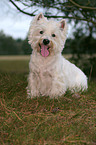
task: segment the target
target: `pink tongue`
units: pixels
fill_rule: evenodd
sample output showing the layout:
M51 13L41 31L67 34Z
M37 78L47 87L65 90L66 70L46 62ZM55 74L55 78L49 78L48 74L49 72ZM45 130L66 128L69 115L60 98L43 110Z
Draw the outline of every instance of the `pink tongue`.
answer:
M48 48L49 47L43 44L41 46L41 54L43 57L47 57L49 55L49 51L47 50Z

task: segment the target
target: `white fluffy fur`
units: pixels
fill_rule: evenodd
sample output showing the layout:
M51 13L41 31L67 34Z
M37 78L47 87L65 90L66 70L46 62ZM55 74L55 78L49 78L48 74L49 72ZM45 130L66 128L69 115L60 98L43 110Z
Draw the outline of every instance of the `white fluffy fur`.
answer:
M61 54L62 51L65 43L67 31L67 25L64 19L59 22L53 21L52 19L48 20L44 17L42 13L38 14L40 15L35 16L31 24L29 31L29 43L30 43L33 50L30 61L29 66L30 71L28 79L28 85L27 89L28 97L33 98L31 97L48 96L52 98L57 97L63 95L66 91L68 89L76 92L81 90L83 91L87 89L87 78L85 74L78 68L73 64L66 60ZM39 42L40 44L43 40L44 39L49 39L50 41L50 46L52 47L50 51L50 55L46 57L43 57L40 53ZM43 33L41 36L40 31L44 31L44 35ZM57 37L52 37L53 32L56 36Z

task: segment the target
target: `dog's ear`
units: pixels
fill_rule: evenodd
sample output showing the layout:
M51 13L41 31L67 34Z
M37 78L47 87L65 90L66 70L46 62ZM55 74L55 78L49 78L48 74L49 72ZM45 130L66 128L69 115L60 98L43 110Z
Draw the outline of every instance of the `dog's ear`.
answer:
M37 15L37 21L41 20L39 19L44 19L44 15L41 13Z
M64 19L63 18L60 22L60 28L62 31L65 27L65 23L66 23Z

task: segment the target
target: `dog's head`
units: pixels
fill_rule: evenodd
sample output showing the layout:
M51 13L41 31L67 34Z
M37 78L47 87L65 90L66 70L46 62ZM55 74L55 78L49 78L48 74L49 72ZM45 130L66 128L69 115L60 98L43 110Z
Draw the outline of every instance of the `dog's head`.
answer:
M41 56L46 57L48 57L50 55L55 55L57 53L61 53L64 47L65 41L66 40L67 26L65 20L63 19L59 22L57 22L51 19L50 20L46 20L48 19L44 17L42 13L38 14L40 15L35 16L32 22L31 23L31 27L30 25L28 40L29 38L29 44L31 44L32 49L41 54Z

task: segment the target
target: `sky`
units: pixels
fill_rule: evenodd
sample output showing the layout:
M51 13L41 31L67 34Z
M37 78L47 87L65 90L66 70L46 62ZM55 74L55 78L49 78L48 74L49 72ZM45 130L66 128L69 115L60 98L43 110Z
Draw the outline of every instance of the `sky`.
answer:
M10 35L17 39L18 38L22 38L22 39L26 38L30 24L30 23L32 19L30 16L25 15L21 13L17 10L16 9L13 5L8 2L8 0L4 0L0 1L0 30L3 30L5 34Z
M21 39L25 39L28 33L29 25L30 27L30 23L32 20L34 18L27 15L23 14L16 9L8 0L0 0L0 31L3 30L6 35L9 35L16 39L21 38ZM72 35L72 32L70 31L72 27L69 24L69 29L68 34L69 36ZM22 4L21 7L23 7ZM41 11L40 9L39 12ZM20 7L20 4L19 5Z

